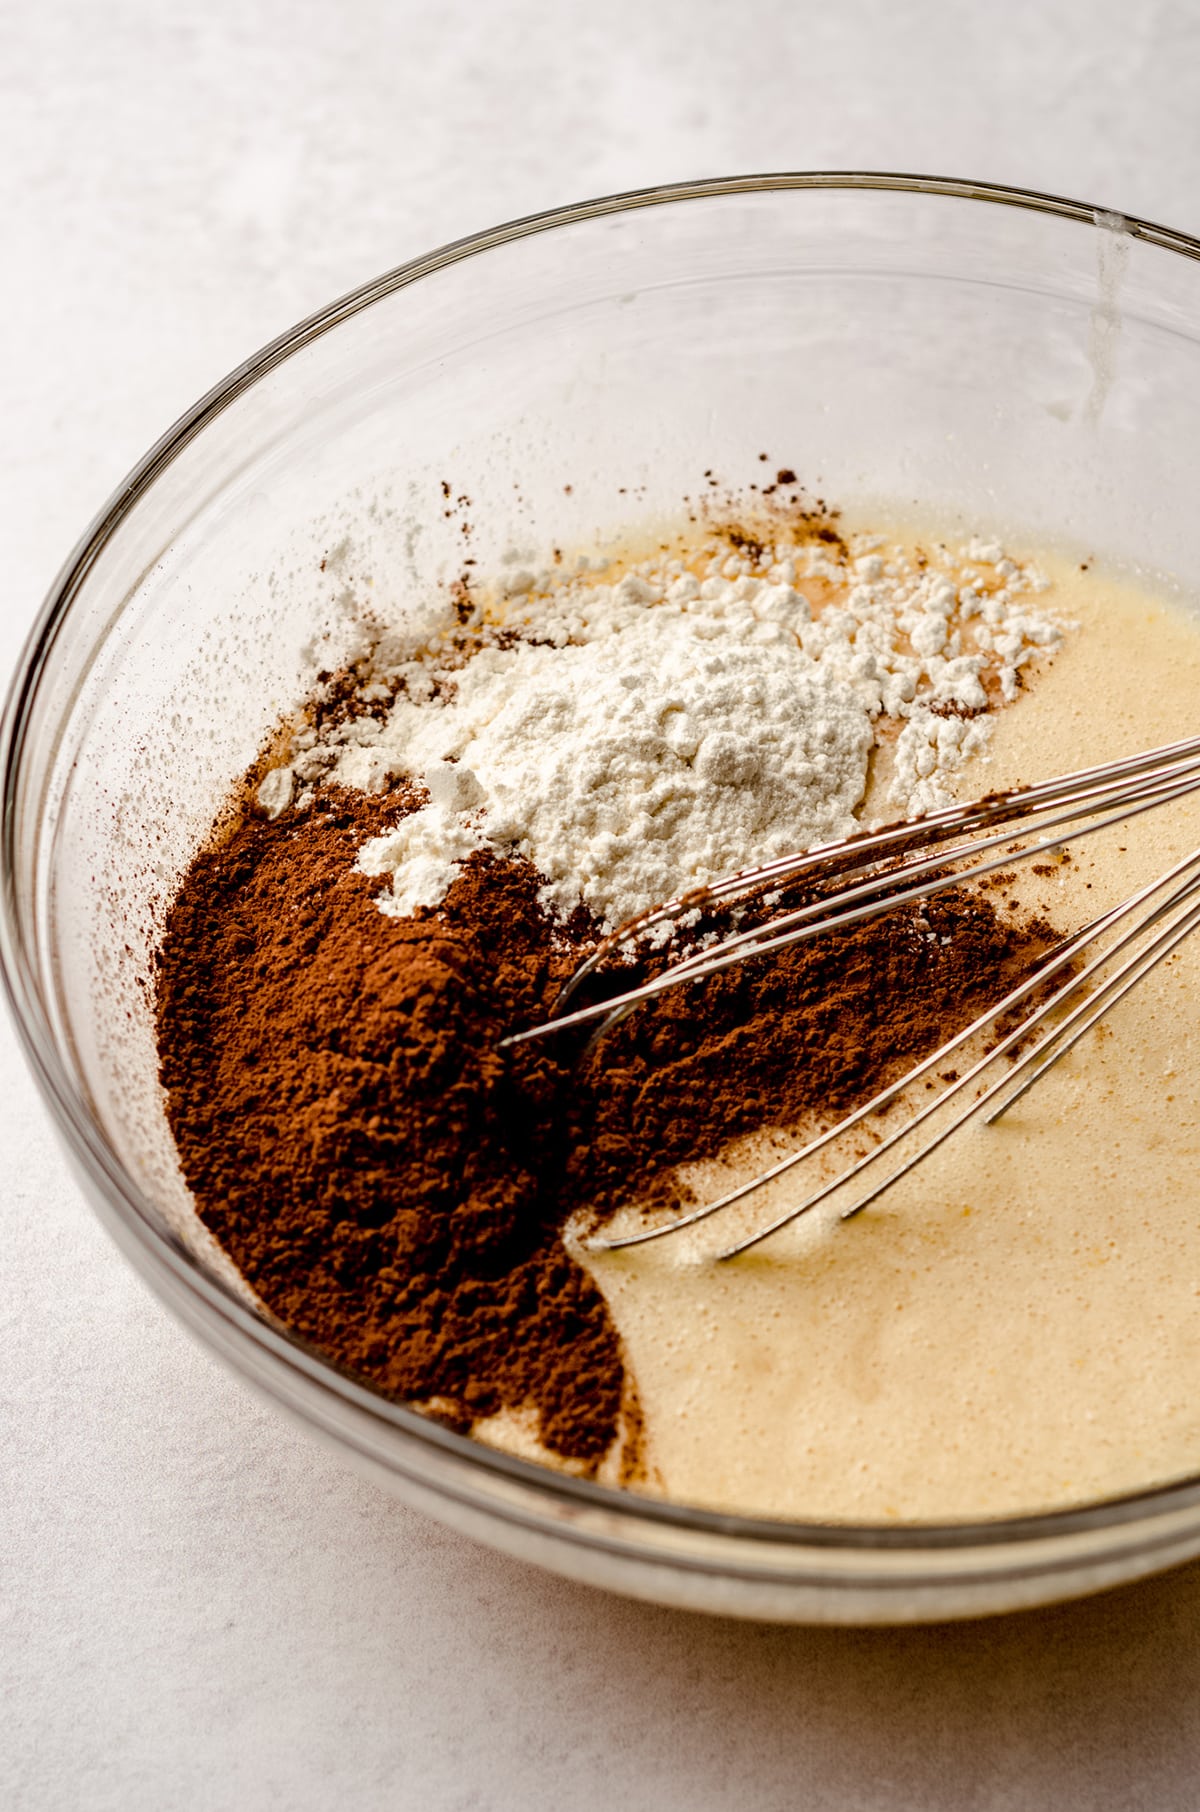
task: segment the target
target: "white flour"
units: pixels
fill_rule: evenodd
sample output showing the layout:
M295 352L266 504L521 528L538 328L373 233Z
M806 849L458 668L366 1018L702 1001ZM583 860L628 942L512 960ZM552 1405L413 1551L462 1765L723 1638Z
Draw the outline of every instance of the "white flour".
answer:
M702 580L679 564L640 567L613 586L574 580L510 580L509 620L536 641L481 647L435 693L437 650L384 670L406 686L383 725L358 721L343 744L306 752L293 767L268 774L260 797L264 810L287 809L297 780L324 771L332 781L376 791L401 773L423 780L431 803L362 848L359 865L368 873L393 877L381 909L400 916L441 902L463 858L482 846L527 857L546 878L545 900L566 914L582 899L607 926L733 869L843 837L855 830L873 749L890 724L894 738L893 801L908 816L948 800L942 777L982 748L987 736L987 678L1005 699L1015 696L1021 664L1059 639L1059 629L1024 600L1038 582L988 546L922 568L899 549L870 546L847 569L818 547L777 563L765 579L725 551Z

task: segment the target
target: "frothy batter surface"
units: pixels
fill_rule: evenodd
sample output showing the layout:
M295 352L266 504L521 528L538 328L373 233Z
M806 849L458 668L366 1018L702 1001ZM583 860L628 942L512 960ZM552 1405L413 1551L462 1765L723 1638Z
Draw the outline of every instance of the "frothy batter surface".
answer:
M876 1522L970 1519L1062 1507L1167 1481L1200 1469L1200 1170L1200 946L1191 941L1141 985L996 1128L971 1124L851 1224L810 1217L728 1265L704 1255L786 1202L785 1183L706 1227L624 1253L585 1256L612 1308L642 1394L656 1489L679 1501L785 1517ZM1182 610L1101 575L1039 561L1054 576L1053 603L1079 625L1011 712L996 717L988 760L962 779L965 795L1039 779L1193 734L1200 686L1200 630ZM1187 801L1080 844L1051 877L1022 876L1022 896L1042 900L1064 929L1083 923L1200 843L1200 802Z

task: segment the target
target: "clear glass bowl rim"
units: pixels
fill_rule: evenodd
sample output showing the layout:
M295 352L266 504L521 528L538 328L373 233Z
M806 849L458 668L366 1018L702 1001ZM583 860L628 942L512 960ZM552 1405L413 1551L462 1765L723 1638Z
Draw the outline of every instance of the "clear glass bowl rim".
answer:
M1200 1506L1200 1476L1056 1512L958 1523L891 1525L785 1522L664 1502L570 1476L499 1452L372 1392L288 1335L278 1331L212 1279L192 1256L155 1222L155 1211L102 1139L51 1029L18 894L15 845L24 748L41 676L57 637L103 548L166 467L224 410L253 385L300 350L380 300L440 270L528 236L639 209L741 195L813 190L873 191L947 198L1025 210L1085 225L1117 225L1128 236L1200 263L1200 240L1150 222L1059 196L986 182L889 172L817 171L737 175L643 188L523 217L445 244L356 288L268 343L210 389L156 441L104 504L61 568L25 641L0 720L0 974L25 1054L69 1155L100 1193L119 1233L118 1243L158 1293L200 1333L203 1323L218 1324L248 1356L257 1348L352 1410L469 1466L475 1474L509 1481L564 1507L589 1507L633 1528L687 1531L774 1549L770 1577L783 1584L780 1549L843 1551L885 1550L897 1560L969 1550L1038 1548L1030 1572L1058 1570L1050 1552L1066 1541L1141 1522L1171 1521ZM487 1512L535 1531L546 1527L541 1518L490 1500ZM589 1546L609 1546L601 1534L578 1528L575 1536ZM261 1389L264 1381L237 1364ZM689 1565L679 1554L667 1564Z

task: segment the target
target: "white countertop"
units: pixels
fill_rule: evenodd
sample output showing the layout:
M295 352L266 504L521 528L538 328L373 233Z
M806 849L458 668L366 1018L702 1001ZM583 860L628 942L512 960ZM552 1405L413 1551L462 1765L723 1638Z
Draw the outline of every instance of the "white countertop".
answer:
M19 1808L455 1808L1094 1808L1193 1807L1200 1756L1200 1566L1094 1601L1009 1620L895 1633L791 1630L720 1622L626 1603L543 1575L450 1535L359 1481L250 1397L185 1337L130 1273L77 1195L7 1024L0 1021L0 1160L5 1178L0 1271L0 1806ZM735 170L829 167L923 170L1026 184L1200 231L1200 8L1123 0L833 0L818 9L804 0L438 0L205 0L42 0L0 16L0 119L7 318L0 344L0 663L7 670L59 559L127 466L181 409L246 352L335 294L434 244L505 218L612 189Z

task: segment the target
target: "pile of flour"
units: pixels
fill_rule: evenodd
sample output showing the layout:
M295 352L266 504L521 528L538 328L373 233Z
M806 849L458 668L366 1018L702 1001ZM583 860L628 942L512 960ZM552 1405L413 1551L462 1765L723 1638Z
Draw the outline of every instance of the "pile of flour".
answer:
M481 646L447 673L435 649L380 669L400 694L383 723L359 719L342 745L308 751L295 768L268 774L259 800L271 812L292 800L295 778L318 770L335 783L376 791L405 773L424 783L430 803L363 847L359 866L393 881L379 905L397 916L441 902L462 859L482 847L525 856L545 878L545 902L567 914L582 900L608 928L682 891L746 865L839 839L855 831L881 724L891 721L895 735L892 799L909 816L948 802L943 778L982 748L988 734L986 677L1005 699L1015 695L1020 665L1058 640L1060 629L1028 601L1038 582L993 548L974 544L954 562L917 568L899 549L859 554L848 568L818 548L774 564L765 578L727 554L704 579L680 565L640 567L613 585L581 579L532 583L525 574L510 582L510 606L525 640ZM802 586L825 579L816 611Z

